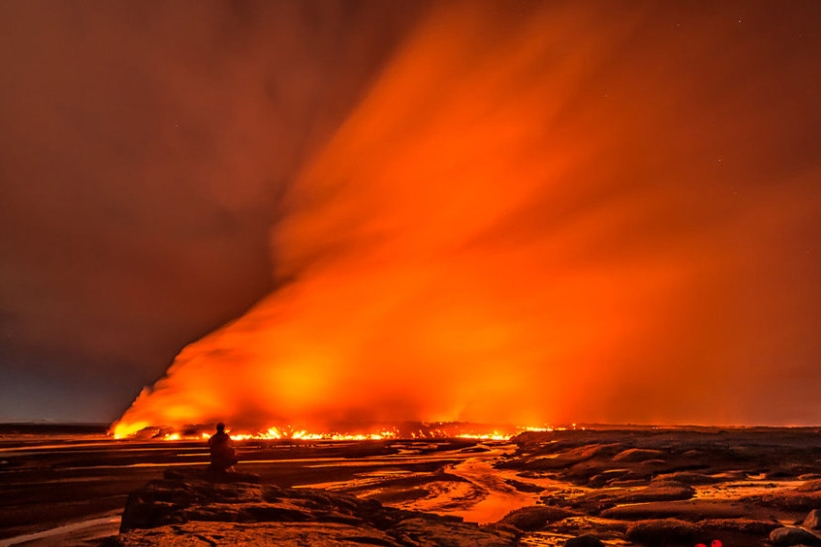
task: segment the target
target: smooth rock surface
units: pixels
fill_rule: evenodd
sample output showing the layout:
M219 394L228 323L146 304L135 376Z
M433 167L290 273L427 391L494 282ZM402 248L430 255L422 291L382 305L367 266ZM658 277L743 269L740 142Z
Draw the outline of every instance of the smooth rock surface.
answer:
M482 527L453 518L386 507L375 501L360 499L352 495L312 489L289 489L249 482L236 482L234 476L223 482L214 482L195 475L168 472L165 479L153 481L130 495L123 514L120 535L103 540L100 547L127 547L160 546L170 547L238 545L247 546L275 545L285 547L310 545L319 547L376 545L387 547L511 547L516 545L519 533L509 527Z
M659 519L642 521L629 526L625 535L629 541L648 547L664 547L688 543L695 544L700 530L699 525L676 519Z
M653 482L645 488L626 493L615 497L614 500L617 503L638 503L660 501L688 500L695 494L695 490L692 486L672 481L663 481L658 482Z
M534 531L543 529L549 523L564 519L574 514L564 508L545 506L529 506L518 509L507 514L500 522L511 525L522 531Z

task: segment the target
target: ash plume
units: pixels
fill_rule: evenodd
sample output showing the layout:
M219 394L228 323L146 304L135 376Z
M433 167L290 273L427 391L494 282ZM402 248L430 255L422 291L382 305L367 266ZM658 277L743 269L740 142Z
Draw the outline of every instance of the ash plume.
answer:
M776 31L785 41L761 43L741 33L727 45L727 33L738 31L730 6L681 8L642 4L619 10L615 4L445 4L433 5L407 34L329 140L301 164L281 203L281 214L271 231L274 290L242 316L183 349L162 379L142 392L114 429L127 432L149 425L177 425L221 420L258 426L283 424L320 429L351 421L461 421L529 425L569 422L691 423L795 423L821 420L813 389L821 377L809 364L821 357L821 345L804 326L818 325L821 291L811 280L818 274L817 242L804 234L818 231L821 196L813 186L820 172L801 140L820 118L816 108L799 121L778 112L813 104L805 84L814 51L787 40L801 21L786 14ZM767 66L781 75L778 87L756 75L758 64L778 57L771 48L794 51L789 66ZM745 24L759 31L772 28L765 9L745 9ZM767 397L793 401L777 408L761 406ZM788 146L790 163L768 152Z

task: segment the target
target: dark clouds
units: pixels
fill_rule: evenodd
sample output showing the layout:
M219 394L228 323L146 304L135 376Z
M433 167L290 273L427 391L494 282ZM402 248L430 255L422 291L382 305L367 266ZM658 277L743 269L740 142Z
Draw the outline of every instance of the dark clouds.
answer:
M0 5L0 291L0 419L112 420L140 387L159 376L182 345L242 312L272 285L268 232L277 214L278 197L305 156L326 138L382 63L413 14L412 5L397 9L377 3L300 2L276 3L178 2L166 4L14 1Z

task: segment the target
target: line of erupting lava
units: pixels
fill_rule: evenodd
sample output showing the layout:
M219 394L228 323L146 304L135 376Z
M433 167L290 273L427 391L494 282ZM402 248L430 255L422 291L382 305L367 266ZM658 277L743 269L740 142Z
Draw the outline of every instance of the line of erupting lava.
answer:
M577 428L575 423L568 427L561 426L500 428L486 429L479 427L456 424L438 424L442 427L421 427L415 430L402 429L398 427L386 428L371 433L310 432L306 430L294 430L289 427L271 427L264 431L252 432L242 431L230 432L232 438L237 441L252 440L334 441L369 441L410 439L415 440L453 438L487 441L506 441L523 432L543 432L562 431ZM112 433L113 438L120 440L132 438L148 438L167 441L208 439L212 434L199 427L193 427L183 431L172 431L149 427L139 432L130 434Z

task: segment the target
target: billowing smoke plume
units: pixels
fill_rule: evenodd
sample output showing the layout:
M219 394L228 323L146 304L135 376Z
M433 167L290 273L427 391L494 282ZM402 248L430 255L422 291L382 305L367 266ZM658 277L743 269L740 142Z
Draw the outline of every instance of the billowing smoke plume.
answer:
M819 172L801 141L819 117L818 112L791 113L814 102L803 82L814 65L812 51L790 41L800 16L772 22L765 10L748 9L743 22L729 7L697 9L592 7L470 4L435 6L400 48L328 144L306 163L286 196L284 213L271 232L277 289L240 318L183 349L163 379L142 392L118 425L121 433L147 426L225 421L256 427L286 424L319 430L352 421L448 420L529 425L578 421L634 422L771 423L818 421L821 410L809 406L821 374L808 364L821 357L819 342L804 325L819 325L818 246L806 233L819 233L819 192L812 189ZM763 65L783 77L777 83L756 76ZM791 403L774 409L761 402L770 397ZM776 66L788 49L792 65ZM755 39L769 28L771 41Z
M0 3L0 308L0 422L44 419L97 422L114 420L134 396L136 387L156 381L181 347L239 315L273 287L268 233L278 214L282 191L357 103L420 12L415 2L301 0L297 1L67 2L11 0Z

